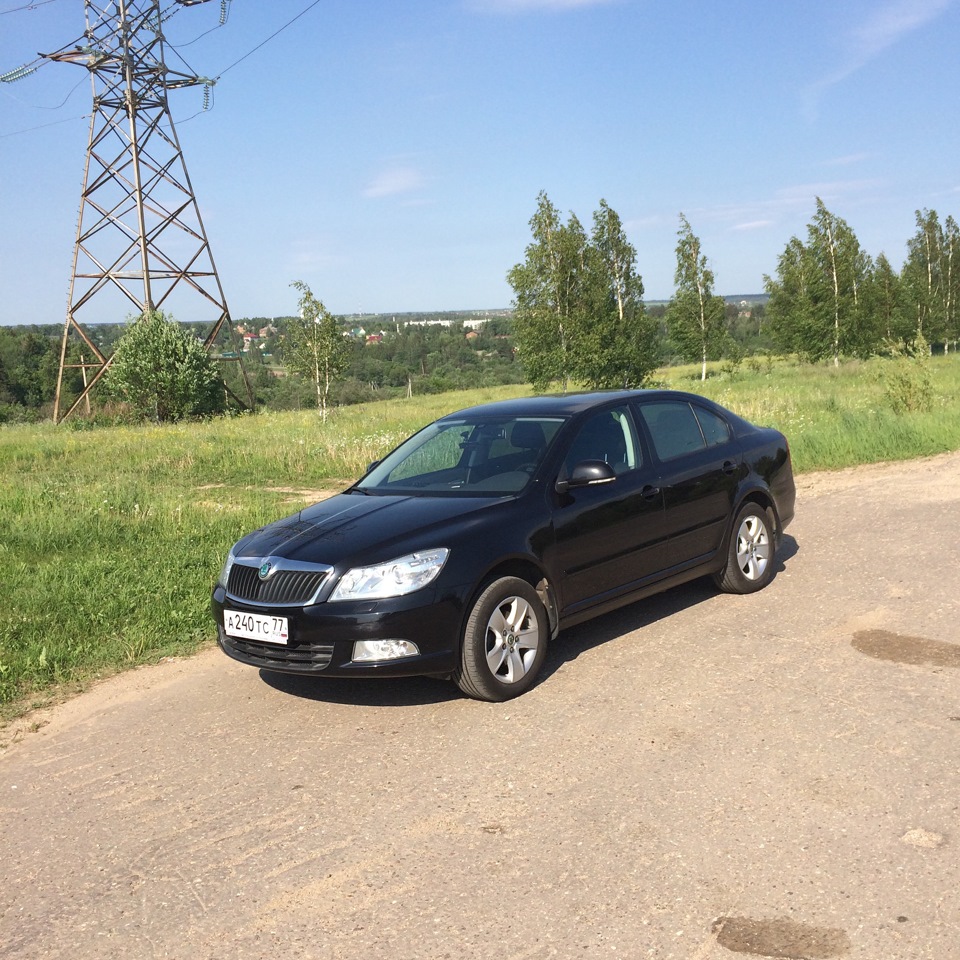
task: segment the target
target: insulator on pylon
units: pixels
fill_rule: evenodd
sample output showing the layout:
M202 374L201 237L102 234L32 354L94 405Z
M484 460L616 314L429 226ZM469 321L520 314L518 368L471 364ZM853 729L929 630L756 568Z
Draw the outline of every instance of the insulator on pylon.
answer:
M39 64L34 65L26 64L8 72L0 75L0 82L9 83L15 82L24 78L39 70Z

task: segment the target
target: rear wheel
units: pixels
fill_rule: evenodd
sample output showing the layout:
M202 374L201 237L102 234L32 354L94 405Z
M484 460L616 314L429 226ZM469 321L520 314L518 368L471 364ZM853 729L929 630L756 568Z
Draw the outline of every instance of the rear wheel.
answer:
M532 686L545 658L549 628L545 609L535 590L527 581L513 577L504 577L490 583L477 598L468 618L463 637L460 665L454 676L455 683L467 695L484 701L501 702L520 695Z
M773 577L775 562L775 540L773 523L769 512L757 504L748 502L741 510L735 521L728 549L726 566L714 578L719 588L727 592L743 594L758 591L767 585Z

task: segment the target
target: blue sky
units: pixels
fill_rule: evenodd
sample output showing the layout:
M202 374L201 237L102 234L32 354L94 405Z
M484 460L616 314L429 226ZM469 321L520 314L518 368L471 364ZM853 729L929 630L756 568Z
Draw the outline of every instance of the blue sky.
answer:
M791 235L804 236L818 196L853 228L866 250L901 266L919 207L960 217L960 131L955 106L960 75L960 0L808 0L802 3L666 0L247 0L232 0L228 22L178 51L196 74L220 77L206 113L198 89L171 92L171 109L233 318L290 314L297 306L290 282L303 279L334 313L496 308L511 304L506 272L523 257L539 190L587 226L602 197L618 212L635 247L648 299L668 299L672 294L678 214L683 211L702 243L722 295L758 293ZM85 68L51 62L27 79L0 87L0 323L63 323L87 136L91 89ZM0 1L0 74L72 41L83 31L83 0ZM166 27L167 42L177 47L218 24L219 2L180 9ZM257 46L302 12L296 22L257 50Z

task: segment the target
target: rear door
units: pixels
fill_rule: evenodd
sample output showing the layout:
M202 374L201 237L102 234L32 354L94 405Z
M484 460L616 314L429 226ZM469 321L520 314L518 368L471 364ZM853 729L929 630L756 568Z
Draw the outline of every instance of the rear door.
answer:
M664 521L666 540L663 556L664 568L675 569L705 561L720 548L732 511L742 469L742 453L725 418L707 407L685 399L639 401L637 408L658 463L660 483L664 498Z

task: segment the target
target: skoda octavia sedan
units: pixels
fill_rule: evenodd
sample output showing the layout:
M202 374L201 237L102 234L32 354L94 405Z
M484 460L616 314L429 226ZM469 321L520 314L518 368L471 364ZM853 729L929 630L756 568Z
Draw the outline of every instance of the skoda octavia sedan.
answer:
M267 670L318 677L433 675L450 677L467 696L500 702L522 694L534 684L550 643L563 628L701 576L712 576L720 590L744 594L764 588L774 575L776 547L794 512L795 490L788 444L781 432L753 425L707 399L675 391L645 390L536 397L492 403L449 414L411 436L344 492L247 535L231 548L211 598L221 649L236 660Z

